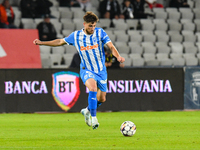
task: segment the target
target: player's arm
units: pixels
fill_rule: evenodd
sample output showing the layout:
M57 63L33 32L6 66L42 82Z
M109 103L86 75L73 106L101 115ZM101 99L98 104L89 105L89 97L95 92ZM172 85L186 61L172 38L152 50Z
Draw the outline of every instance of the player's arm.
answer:
M119 62L123 63L125 60L125 58L121 57L119 53L115 47L112 42L108 42L107 45L111 51L114 56L116 57Z
M51 46L60 46L65 44L67 43L63 40L65 39L57 39L49 41L41 41L37 39L36 39L32 42L36 45L40 45Z

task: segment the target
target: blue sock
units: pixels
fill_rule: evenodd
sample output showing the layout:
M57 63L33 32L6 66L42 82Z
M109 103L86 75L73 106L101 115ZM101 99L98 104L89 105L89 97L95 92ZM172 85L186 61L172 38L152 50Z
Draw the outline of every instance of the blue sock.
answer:
M102 102L97 101L97 109L100 105L101 107Z
M96 116L97 102L97 97L96 99L97 92L89 91L88 101L89 107L88 105L88 109L90 112L92 117L95 117Z
M102 102L97 101L97 109L100 105L101 107ZM90 111L90 109L88 105L87 109Z

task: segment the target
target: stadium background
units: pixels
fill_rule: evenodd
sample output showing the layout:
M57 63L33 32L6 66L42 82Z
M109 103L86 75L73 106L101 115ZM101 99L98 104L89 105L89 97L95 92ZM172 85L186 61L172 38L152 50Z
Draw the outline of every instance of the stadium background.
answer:
M199 101L197 98L194 103L191 93L192 89L185 88L186 85L192 86L193 78L192 73L198 72L200 43L199 41L200 19L199 1L189 0L190 8L185 9L167 8L167 1L161 0L165 7L162 9L155 8L151 10L147 8L145 10L155 14L154 18L135 20L117 20L101 19L97 26L103 27L122 55L126 60L124 69L116 70L109 70L109 80L113 81L140 80L138 81L153 80L169 80L172 87L172 92L156 92L146 93L148 92L128 93L124 92L120 93L108 93L106 105L103 106L98 110L103 111L138 110L136 111L157 110L170 110L199 109ZM21 18L21 13L19 9L19 1L15 0L10 0L16 16L15 23L18 27L21 26L24 28L14 30L0 29L0 35L1 53L2 55L0 59L1 75L0 87L1 87L1 104L0 112L26 112L49 111L63 111L55 102L51 93L52 85L52 73L63 71L68 71L68 67L76 50L72 46L55 47L33 46L32 41L39 36L36 29L36 25L43 19L29 19ZM58 1L52 1L55 5L51 8L52 14L57 17L51 20L56 28L59 38L63 38L73 31L82 28L82 17L83 13L80 8L73 8L59 7ZM13 83L25 81L40 81L45 80L49 93L47 94L21 94L17 92L17 94L5 94L5 81L13 81ZM68 111L75 112L80 110L83 106L87 105L87 91L80 80L80 89L81 93L76 104ZM93 7L90 9L98 15L98 1L92 0ZM143 29L137 30L138 23L141 23ZM113 28L109 27L111 21L116 25ZM185 70L188 69L188 78L185 78ZM65 59L65 63L61 64L61 59ZM198 94L198 86L196 87L196 94ZM195 70L190 68L195 66ZM112 105L113 101L116 105ZM78 70L73 71L78 73Z

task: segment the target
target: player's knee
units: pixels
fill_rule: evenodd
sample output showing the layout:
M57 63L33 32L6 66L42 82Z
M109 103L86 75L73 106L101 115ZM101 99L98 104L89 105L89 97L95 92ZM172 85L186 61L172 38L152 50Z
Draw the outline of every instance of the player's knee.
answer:
M102 102L105 102L106 101L106 97L103 97L102 100Z
M95 87L91 87L89 90L89 91L96 92L97 92L97 88Z
M99 97L99 100L97 97L98 101L102 102L102 103L106 101L106 97Z

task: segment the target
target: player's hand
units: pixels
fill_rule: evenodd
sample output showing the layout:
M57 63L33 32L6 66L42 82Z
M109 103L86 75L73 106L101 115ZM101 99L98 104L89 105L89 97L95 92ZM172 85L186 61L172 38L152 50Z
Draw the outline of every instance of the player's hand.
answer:
M42 44L40 43L42 42L38 39L35 39L33 42L33 44L38 45Z
M125 60L126 59L120 56L116 59L121 63L123 63Z

